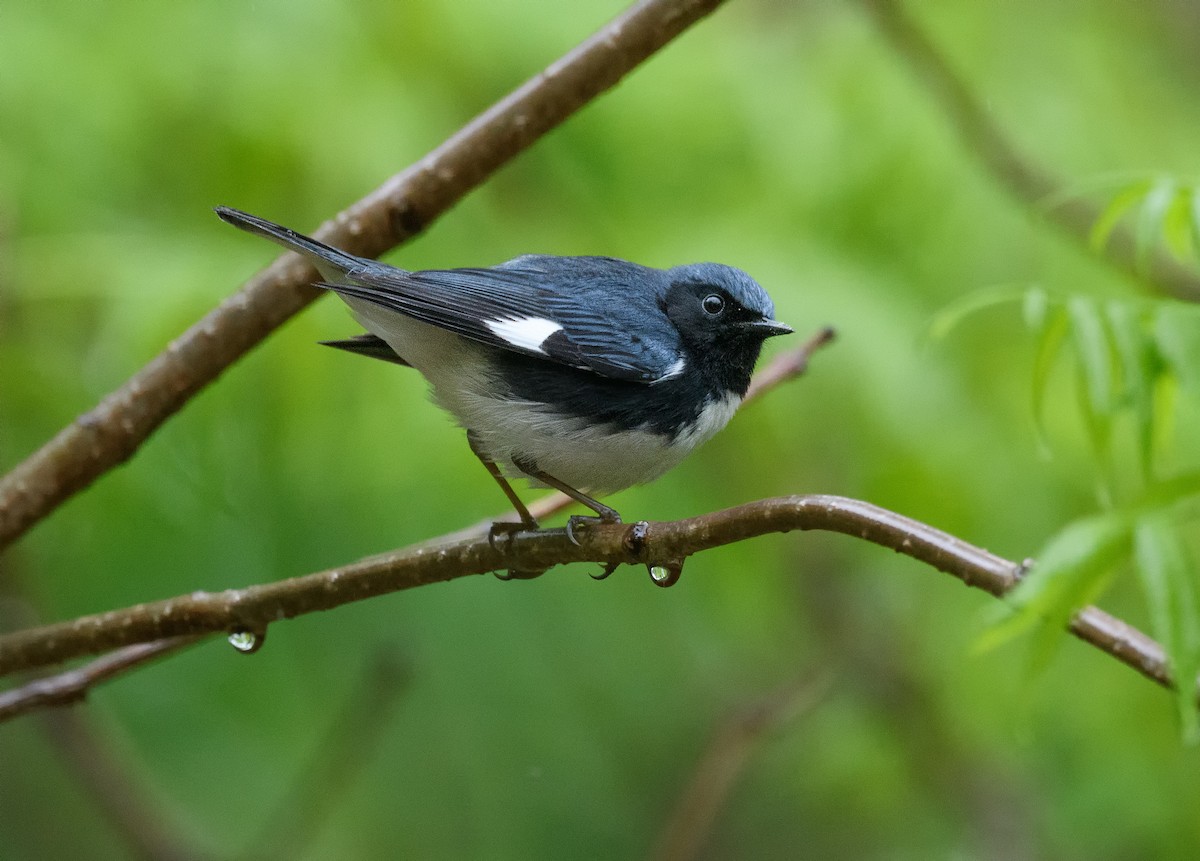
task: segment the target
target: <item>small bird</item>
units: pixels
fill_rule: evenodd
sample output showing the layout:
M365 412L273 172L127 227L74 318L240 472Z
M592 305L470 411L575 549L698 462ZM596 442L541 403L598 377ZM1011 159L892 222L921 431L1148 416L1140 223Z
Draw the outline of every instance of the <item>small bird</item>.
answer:
M336 292L368 333L322 344L416 368L431 384L433 398L466 429L469 444L515 508L520 520L515 529L537 529L536 521L506 479L519 476L563 492L595 512L601 522L621 522L618 512L593 498L658 478L726 425L745 396L764 339L794 331L774 318L773 302L759 284L739 269L710 262L660 270L609 257L525 255L490 268L408 271L339 250L267 220L227 207L215 208L221 220L306 256L322 276L315 286ZM592 518L576 516L568 521L568 536L574 541L574 528Z

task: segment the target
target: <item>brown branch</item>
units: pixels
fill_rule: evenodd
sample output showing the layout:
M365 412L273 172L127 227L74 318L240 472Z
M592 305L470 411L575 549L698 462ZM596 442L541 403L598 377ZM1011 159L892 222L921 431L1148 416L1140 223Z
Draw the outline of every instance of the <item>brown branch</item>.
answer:
M0 694L0 722L30 711L72 703L84 699L90 686L138 668L142 664L175 649L196 641L200 635L133 645L81 667L30 682L20 687ZM781 354L753 378L746 402L756 400L781 385L797 378L805 372L812 352L833 340L833 329L826 327L812 336L801 346ZM488 535L493 523L504 520L515 520L515 512L508 510L497 517L489 518L459 530L413 546L434 546ZM539 522L575 504L574 500L559 492L553 492L527 505L530 512Z
M798 377L806 372L812 355L819 349L831 343L836 336L835 330L828 326L821 329L800 345L779 355L767 366L754 375L742 405L755 401L775 387Z
M319 239L360 255L376 256L419 232L508 161L609 88L697 20L714 10L724 0L640 0L609 24L470 122L426 157L338 215L314 233ZM295 255L287 253L170 344L167 349L0 480L0 550L12 542L64 501L131 456L148 437L195 394L319 294L310 285L315 273Z
M675 567L697 552L770 533L797 530L823 530L839 532L887 547L961 579L966 584L1000 597L1016 585L1025 568L932 527L862 501L827 494L766 499L680 521L627 524L596 524L576 533L577 545L560 529L516 534L493 542L481 537L432 546L426 544L366 559L358 563L277 582L216 593L198 592L0 636L0 675L167 637L241 630L264 632L273 622L396 591L504 569L536 571L571 562L620 563ZM1173 684L1163 649L1147 635L1094 607L1084 608L1072 619L1070 632L1163 686Z
M97 685L193 644L201 638L198 634L178 637L130 645L96 659L88 664L50 676L33 680L18 687L0 693L0 723L28 711L74 704L83 701L91 689Z
M1064 184L1039 165L1023 156L925 33L904 10L899 0L865 0L866 6L885 35L928 90L960 138L964 148L974 155L995 181L1021 203L1041 213L1071 239L1091 252L1090 234L1103 209L1079 198L1069 198L1047 210L1044 203L1051 197L1057 200ZM1190 301L1200 301L1200 276L1157 247L1150 255L1140 254L1134 234L1123 224L1112 232L1101 257L1121 272L1167 295Z
M121 836L132 857L156 861L199 861L209 856L182 839L180 829L159 797L131 774L128 759L112 749L111 739L99 733L80 710L59 709L40 716L42 726L78 781L106 820Z
M833 678L827 673L796 679L732 715L718 728L696 766L650 856L661 861L685 861L701 854L719 814L738 779L759 747L777 730L811 711L825 697Z

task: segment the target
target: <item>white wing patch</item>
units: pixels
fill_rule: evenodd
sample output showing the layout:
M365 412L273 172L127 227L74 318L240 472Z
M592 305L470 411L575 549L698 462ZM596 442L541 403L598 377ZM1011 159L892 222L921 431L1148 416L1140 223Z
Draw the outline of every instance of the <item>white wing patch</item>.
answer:
M484 325L496 336L517 348L546 354L541 345L552 335L564 328L559 324L544 318L529 317L515 318L511 317L484 321Z
M686 361L684 357L680 357L671 365L663 375L651 382L651 386L680 376L686 368Z

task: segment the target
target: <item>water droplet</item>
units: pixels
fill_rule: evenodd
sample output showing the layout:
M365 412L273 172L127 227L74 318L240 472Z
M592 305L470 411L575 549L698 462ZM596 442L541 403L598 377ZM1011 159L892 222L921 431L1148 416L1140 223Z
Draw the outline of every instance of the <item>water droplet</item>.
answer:
M228 635L228 642L238 651L245 654L251 654L259 650L265 641L266 631L254 631L247 629L240 629L232 632Z
M664 588L672 586L677 583L680 578L683 567L682 561L674 560L660 564L648 566L651 579L654 584Z

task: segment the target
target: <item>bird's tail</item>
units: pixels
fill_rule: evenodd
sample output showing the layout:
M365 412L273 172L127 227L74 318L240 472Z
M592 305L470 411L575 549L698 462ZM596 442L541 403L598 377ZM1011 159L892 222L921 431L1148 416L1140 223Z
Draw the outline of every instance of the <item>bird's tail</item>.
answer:
M326 279L337 281L337 277L363 265L363 260L278 224L230 207L218 206L214 210L222 220L241 229L268 239L284 247L302 254L310 259Z

